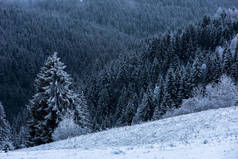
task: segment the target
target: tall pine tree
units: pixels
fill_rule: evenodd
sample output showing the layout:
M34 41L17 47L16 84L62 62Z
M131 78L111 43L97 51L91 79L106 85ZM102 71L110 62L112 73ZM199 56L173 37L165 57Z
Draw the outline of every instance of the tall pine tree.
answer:
M148 88L148 89L144 94L141 102L138 106L137 110L132 122L134 124L139 123L145 121L151 120L153 115L154 109L154 104L152 98L152 93L150 88Z
M153 120L157 120L160 119L161 115L161 103L163 99L163 94L164 96L163 91L164 86L163 83L164 85L162 77L159 82L158 86L155 87L153 96L153 100L155 107L153 115Z
M90 132L92 128L91 117L89 111L87 102L84 95L84 94L83 90L78 96L76 104L76 110L78 111L75 111L76 115L75 114L77 124L82 128L83 128L89 132Z
M0 101L0 150L5 150L13 148L12 142L11 139L11 129L9 124L7 120L6 121L6 116L3 106Z
M224 52L224 58L223 69L223 73L227 73L225 74L230 75L231 71L232 61L232 54L230 49L226 49Z
M55 53L48 58L45 64L42 68L35 81L35 87L36 93L33 97L28 106L28 111L29 109L31 115L31 119L28 124L29 129L28 146L32 146L52 142L52 134L54 130L58 125L64 115L69 111L73 112L74 115L81 114L77 110L78 96L73 92L72 85L72 80L69 74L65 70L66 66L59 60L61 59L57 57L57 53ZM77 119L77 117L74 118Z

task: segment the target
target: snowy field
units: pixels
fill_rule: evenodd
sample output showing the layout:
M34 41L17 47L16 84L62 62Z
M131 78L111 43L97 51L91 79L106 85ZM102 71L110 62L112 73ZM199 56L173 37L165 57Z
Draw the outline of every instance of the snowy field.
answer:
M210 110L198 113L191 114L165 119L158 121L142 124L129 127L117 128L101 132L73 138L36 147L5 153L0 153L0 159L238 159L238 107L232 107L230 108L226 108L214 110Z

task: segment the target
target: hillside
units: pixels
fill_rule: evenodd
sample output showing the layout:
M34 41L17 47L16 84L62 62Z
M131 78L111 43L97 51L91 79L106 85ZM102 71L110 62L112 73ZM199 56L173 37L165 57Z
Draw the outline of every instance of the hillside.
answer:
M135 158L160 159L160 158L169 159L179 158L184 159L207 159L238 159L238 107L231 107L229 108L225 108L205 111L197 113L180 116L128 127L117 128L97 133L91 134L53 143L27 149L24 149L7 153L8 154L1 153L0 158L3 159L19 158L26 159L34 158L39 159L63 158L72 159L78 158L79 159L112 159L116 158L131 159Z
M238 159L238 113L238 0L232 0L93 0L0 0L0 131L0 159L11 159L80 158L84 159L117 158L168 159L185 158L194 159L209 158Z
M151 1L145 0L119 0L115 1L107 0L102 1L94 0L85 0L79 3L77 0L29 0L29 5L27 0L23 0L24 4L15 4L14 0L8 0L14 2L5 5L4 1L0 1L0 14L1 18L0 25L0 31L4 34L0 38L0 61L3 65L0 69L0 100L2 101L7 113L7 118L11 121L15 118L17 114L27 103L33 92L33 81L39 69L46 57L57 50L67 65L69 71L73 76L76 82L75 86L80 87L81 83L88 83L93 75L97 74L107 64L114 59L117 59L120 54L127 54L128 50L138 48L134 45L135 41L162 34L169 30L173 31L179 28L200 20L205 15L214 15L218 7L231 8L238 6L237 0L215 0L211 1L203 0L178 0L180 1L168 0Z

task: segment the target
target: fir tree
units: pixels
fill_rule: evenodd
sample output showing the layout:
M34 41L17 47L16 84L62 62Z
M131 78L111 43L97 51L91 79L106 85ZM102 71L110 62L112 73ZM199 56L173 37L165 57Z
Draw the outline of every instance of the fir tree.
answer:
M155 107L155 108L152 119L155 120L156 120L160 119L161 115L161 105L163 97L163 82L162 78L161 78L158 86L155 87L154 92L153 100Z
M214 70L211 71L211 73L215 74L212 76L213 80L213 82L218 83L220 78L222 74L222 68L221 63L219 57L216 56L216 57L213 62L214 66Z
M13 145L11 139L11 128L7 120L6 121L6 116L3 106L0 101L0 150L3 150L8 151L8 150L13 148ZM4 149L8 148L7 149L7 150Z
M183 74L182 70L183 72L182 68L178 68L175 73L175 78L174 76L175 81L175 85L174 104L175 107L178 108L182 101L183 97L182 92L181 94L182 90L182 72Z
M159 62L157 58L155 56L153 63L151 73L151 80L154 84L158 79L159 71Z
M121 125L126 124L122 121L123 119L123 117L126 112L126 109L127 103L129 99L129 94L128 90L124 87L121 92L121 94L118 101L117 105L117 109L115 113L114 121L115 121L117 125Z
M132 123L135 124L140 122L144 120L142 119L146 116L147 108L148 103L149 105L148 100L148 95L145 93L144 93L142 101L138 106L137 111L134 117L133 116L133 120Z
M234 81L238 81L238 62L235 62L231 67L231 75L234 80Z
M91 132L92 129L91 116L89 112L89 111L86 99L85 98L83 90L79 95L78 99L77 97L77 102L75 102L76 108L77 111L75 111L76 115L75 114L77 124L82 128L83 128L89 132Z
M192 67L191 78L192 82L194 87L198 86L199 82L201 82L202 78L202 74L201 67L200 59L198 58L196 58L194 62Z
M26 147L27 137L28 131L29 131L27 126L27 122L29 119L29 110L28 112L26 107L25 109L24 109L20 112L19 112L17 116L14 120L12 124L13 140L14 145L16 149L20 148L24 148Z
M177 99L176 95L177 97L176 90L176 84L174 76L175 74L172 68L171 67L168 71L168 73L166 79L166 84L164 86L164 93L163 106L163 110L166 111L167 109L171 109L175 107L176 97Z
M231 71L232 59L232 55L230 49L226 49L224 53L224 59L223 72L227 74L228 75L230 75Z
M122 116L119 121L120 124L118 125L131 125L134 115L135 116L137 108L137 104L138 98L136 94L134 94L132 98L130 98L127 105L126 104L126 108L123 113Z
M191 71L191 67L190 69L191 65L189 63L184 69L181 82L180 89L180 95L183 99L187 99L187 98L191 97L191 94L193 87L192 79L190 75Z
M70 110L76 111L76 107L77 95L73 92L72 87L72 80L68 73L64 72L66 67L60 60L61 59L57 57L57 53L55 53L48 58L45 64L42 68L35 81L35 87L36 93L28 106L31 115L31 119L28 124L29 130L29 137L28 146L32 146L52 142L52 134L55 129L62 118L62 116Z
M134 117L132 122L133 124L138 123L143 121L147 121L152 119L153 111L154 111L154 107L152 99L151 91L149 88L148 91L144 93L142 101L139 105L137 109L137 111Z

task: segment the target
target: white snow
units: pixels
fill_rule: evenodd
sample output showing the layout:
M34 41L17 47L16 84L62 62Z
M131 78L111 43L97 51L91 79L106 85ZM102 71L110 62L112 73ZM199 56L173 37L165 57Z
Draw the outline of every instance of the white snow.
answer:
M116 128L110 130L92 134L77 137L36 147L14 151L7 153L0 153L0 159L238 159L238 107L229 107L231 108L226 108L210 110L197 113L179 116L129 127Z

